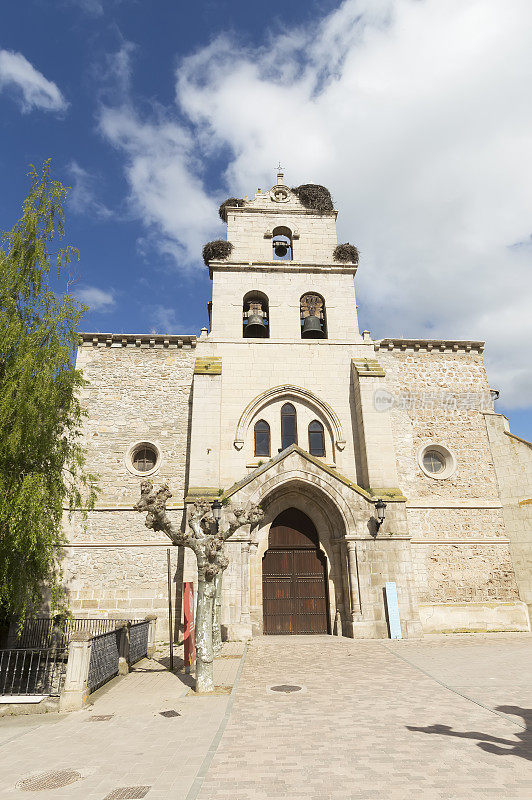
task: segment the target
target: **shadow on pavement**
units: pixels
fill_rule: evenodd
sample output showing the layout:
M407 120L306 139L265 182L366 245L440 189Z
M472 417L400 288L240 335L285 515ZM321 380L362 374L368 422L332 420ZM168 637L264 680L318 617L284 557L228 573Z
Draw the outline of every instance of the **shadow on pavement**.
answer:
M190 688L195 688L195 680L194 675L184 673L184 659L174 655L174 668L172 672L170 669L170 660L169 656L162 656L156 655L149 660L150 665L145 661L140 662L142 666L134 666L131 671L140 672L148 672L167 671L174 675L181 683Z
M516 739L506 739L497 737L477 731L462 732L453 730L449 725L436 724L425 727L405 726L408 730L468 739L476 739L479 747L486 752L498 755L513 755L532 761L532 709L525 709L518 706L503 705L495 708L499 713L521 716L527 728L520 733L515 734Z

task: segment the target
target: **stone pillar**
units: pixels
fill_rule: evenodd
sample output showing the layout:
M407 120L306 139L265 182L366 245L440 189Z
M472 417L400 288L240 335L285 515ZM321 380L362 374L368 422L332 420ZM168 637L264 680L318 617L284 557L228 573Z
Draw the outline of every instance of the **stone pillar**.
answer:
M260 601L259 590L261 595L262 586L257 573L258 568L257 563L258 543L251 541L249 549L250 588L250 618L252 634L262 634L262 602Z
M241 623L251 625L250 602L250 542L241 542Z
M155 652L156 648L155 640L156 627L157 615L152 614L146 616L145 620L149 622L148 634L148 638L147 657L152 658Z
M226 641L248 641L252 636L251 614L250 601L250 541L241 542L241 603L240 622L228 623L222 626L222 638Z
M345 623L346 589L342 575L342 546L340 541L337 540L332 542L333 558L332 570L334 575L335 595L335 609L333 612L333 633L339 636L343 636L343 627Z
M361 601L359 587L359 582L357 558L356 547L356 542L352 540L347 540L346 544L347 550L348 570L349 582L351 620L354 625L355 620L360 618L362 611Z
M119 648L119 660L118 669L119 675L125 675L129 673L130 634L131 623L128 621L124 621L117 626L120 628Z
M200 487L206 492L217 495L220 484L220 438L221 434L220 417L222 382L222 363L219 357L206 358L196 358L192 392L192 400L189 472L189 489L193 492Z
M60 712L79 710L86 705L89 693L87 685L89 672L92 638L89 632L82 631L73 633L70 641L68 653L68 658L65 682L60 698L59 708Z
M394 439L391 425L390 408L386 404L393 396L388 392L384 371L376 359L352 359L352 371L358 436L363 446L363 484L376 493L378 489L398 489L398 480Z

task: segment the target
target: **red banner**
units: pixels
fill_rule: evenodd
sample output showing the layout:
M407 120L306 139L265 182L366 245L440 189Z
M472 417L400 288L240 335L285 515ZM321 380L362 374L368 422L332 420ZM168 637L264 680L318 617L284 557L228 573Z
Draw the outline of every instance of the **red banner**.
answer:
M184 662L185 668L189 667L195 663L195 639L194 616L194 591L192 582L184 582L183 587L184 627Z

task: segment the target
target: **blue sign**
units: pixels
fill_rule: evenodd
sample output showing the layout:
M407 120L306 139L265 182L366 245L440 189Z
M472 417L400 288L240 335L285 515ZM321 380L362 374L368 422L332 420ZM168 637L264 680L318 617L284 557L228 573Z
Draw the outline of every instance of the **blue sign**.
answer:
M391 639L402 639L396 584L395 582L386 582L385 588L387 609L388 613L389 629Z

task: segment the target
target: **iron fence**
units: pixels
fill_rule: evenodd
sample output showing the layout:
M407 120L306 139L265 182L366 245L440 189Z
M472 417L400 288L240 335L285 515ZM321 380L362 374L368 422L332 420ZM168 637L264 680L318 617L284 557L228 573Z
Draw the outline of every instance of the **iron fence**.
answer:
M118 674L119 654L119 642L121 634L121 630L117 629L94 636L92 640L87 686L90 692L94 691L113 677Z
M147 655L149 623L148 621L142 621L131 625L130 630L129 653L129 663L133 664Z
M60 694L66 673L67 659L67 651L62 648L36 648L28 649L13 648L0 651L0 695L47 695L56 696Z
M40 617L26 621L20 635L14 634L11 644L12 648L37 648L44 649L54 646L67 647L73 632L88 632L93 636L97 636L115 629L124 620L115 618L92 618L74 619L68 618L62 621L54 632L54 618L48 617ZM136 624L139 620L132 620Z

